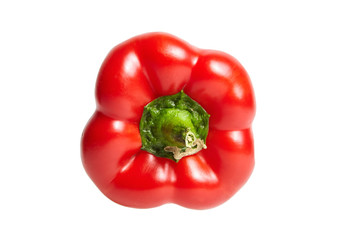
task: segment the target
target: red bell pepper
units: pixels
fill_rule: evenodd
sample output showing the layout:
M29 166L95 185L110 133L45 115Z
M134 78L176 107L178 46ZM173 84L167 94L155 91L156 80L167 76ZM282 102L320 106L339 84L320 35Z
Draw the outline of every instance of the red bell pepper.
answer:
M81 143L82 160L85 170L103 194L115 202L125 206L140 208L149 208L172 202L192 209L204 209L214 207L226 201L238 191L248 179L254 167L254 154L251 124L255 114L255 102L253 90L248 74L239 62L230 55L217 51L199 49L171 35L163 33L148 33L130 39L113 48L104 61L99 72L96 87L97 109L84 130Z

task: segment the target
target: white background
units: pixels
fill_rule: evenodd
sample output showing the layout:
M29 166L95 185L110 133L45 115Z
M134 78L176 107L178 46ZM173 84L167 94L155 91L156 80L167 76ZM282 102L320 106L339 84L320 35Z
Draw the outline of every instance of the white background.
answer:
M0 6L0 203L0 239L330 239L360 239L360 67L360 9L354 1L155 1L42 1L1 1ZM257 99L257 114L253 125L256 151L256 166L250 180L232 199L217 208L201 211L187 209L171 204L148 210L131 209L115 204L102 195L87 176L81 164L79 143L82 130L95 108L94 89L98 69L109 50L117 44L133 36L150 31L162 31L172 33L198 47L225 51L236 57L246 68L252 79Z

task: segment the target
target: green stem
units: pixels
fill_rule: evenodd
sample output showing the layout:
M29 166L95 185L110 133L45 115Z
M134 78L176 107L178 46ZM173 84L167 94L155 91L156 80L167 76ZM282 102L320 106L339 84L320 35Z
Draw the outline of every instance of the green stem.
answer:
M154 100L144 107L143 114L140 123L140 131L142 142L142 149L147 151L157 156L168 158L177 162L183 157L194 154L207 147L205 143L208 131L209 116L201 106L182 91L174 95L164 96Z

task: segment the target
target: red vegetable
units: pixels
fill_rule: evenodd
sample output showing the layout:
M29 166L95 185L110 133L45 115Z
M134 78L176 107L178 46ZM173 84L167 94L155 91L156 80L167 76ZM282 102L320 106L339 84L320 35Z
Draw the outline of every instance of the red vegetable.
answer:
M99 72L96 87L97 109L84 130L81 147L83 164L87 173L97 186L108 198L122 205L139 208L149 208L172 202L192 209L204 209L214 207L226 201L238 191L248 179L254 167L254 152L251 125L255 112L255 103L253 91L249 77L245 70L237 60L229 55L218 51L198 49L171 35L162 33L149 33L132 38L117 46L108 54Z

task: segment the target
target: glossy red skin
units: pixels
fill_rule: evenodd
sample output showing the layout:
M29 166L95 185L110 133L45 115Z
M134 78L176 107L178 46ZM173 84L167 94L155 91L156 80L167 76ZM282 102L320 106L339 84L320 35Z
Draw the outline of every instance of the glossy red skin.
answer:
M218 51L198 49L174 36L163 33L148 33L130 39L114 48L105 59L98 76L96 90L97 109L84 130L81 146L83 164L87 173L104 195L115 202L125 206L139 208L151 208L167 203L175 203L188 208L197 209L205 209L215 207L226 201L238 191L248 179L254 167L254 149L251 124L255 114L255 102L253 90L249 77L242 65L232 56ZM194 155L182 158L178 163L168 159L157 157L140 149L142 145L139 130L139 124L144 106L159 96L169 95L177 93L182 89L211 115L209 125L209 133L206 142L208 147Z

